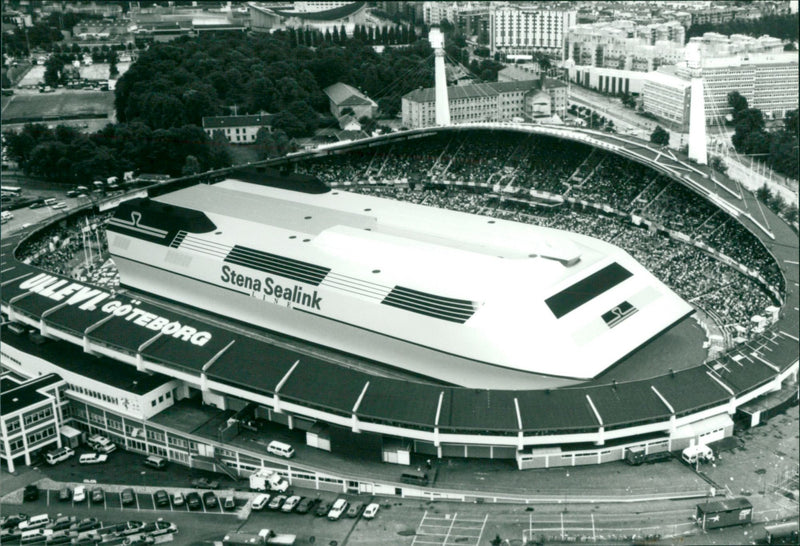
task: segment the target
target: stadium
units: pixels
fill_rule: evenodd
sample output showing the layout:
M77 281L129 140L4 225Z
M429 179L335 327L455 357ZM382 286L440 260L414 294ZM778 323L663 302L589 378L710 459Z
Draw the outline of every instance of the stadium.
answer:
M601 463L623 459L627 448L641 446L651 453L720 440L732 434L735 422L750 427L797 400L798 340L797 233L738 186L679 156L628 137L546 125L479 124L407 131L288 156L266 166L291 174L278 176L256 169L228 171L149 188L147 197L90 207L3 245L2 310L10 321L35 329L35 336L3 332L2 366L21 373L59 373L68 382L66 397L87 402L87 410L69 414L78 429L103 432L129 450L162 455L195 467L212 451L216 462L242 474L275 462L230 440L178 429L167 417L179 405L198 400L237 421L251 416L284 425L310 446L335 452L355 444L378 460L405 464L419 456L513 459L519 469ZM154 384L122 404L122 396L88 397L76 383L88 375L69 361L87 359L139 375ZM116 270L73 278L59 261L82 232L107 235ZM294 291L284 306L252 297L264 273ZM631 274L609 288L592 291L579 283L615 262ZM315 289L324 304L337 303L326 317L305 317L301 286L311 307ZM361 333L372 322L403 344L388 349ZM364 286L381 274L377 298L340 289ZM563 292L568 311L560 318L544 301ZM489 308L482 332L462 330ZM424 367L434 354L447 354L441 365ZM495 348L476 336L501 340ZM457 371L466 361L473 366L467 374ZM304 317L293 325L287 313ZM534 299L540 307L523 313Z

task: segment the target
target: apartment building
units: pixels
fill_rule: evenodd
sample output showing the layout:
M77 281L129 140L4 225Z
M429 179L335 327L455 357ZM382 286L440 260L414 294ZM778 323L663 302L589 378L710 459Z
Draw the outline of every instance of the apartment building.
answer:
M543 52L556 55L563 60L567 56L564 47L564 40L569 28L577 23L577 10L548 8L537 5L509 5L496 8L490 15L489 29L490 33L490 44L492 52L498 52L506 54L530 54L534 52Z

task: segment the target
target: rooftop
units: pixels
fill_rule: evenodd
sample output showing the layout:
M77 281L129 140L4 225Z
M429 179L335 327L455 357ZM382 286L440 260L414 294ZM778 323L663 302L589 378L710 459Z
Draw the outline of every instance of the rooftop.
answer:
M526 92L534 89L562 87L567 87L566 83L550 78L544 78L543 80L533 79L520 81L496 82L459 86L451 86L447 88L449 100L455 100L485 97L493 97L503 93ZM402 98L415 102L427 103L435 101L435 88L425 88L416 90L407 94Z
M263 114L251 115L220 116L202 117L203 128L207 129L226 128L262 126L266 126L271 123L273 116L272 114L261 113Z
M0 395L0 414L4 415L8 415L45 400L49 397L39 392L43 389L57 382L62 381L61 377L55 374L49 374L47 375L38 377L22 383L17 383L8 376L3 376L2 386L3 390L2 395Z
M94 357L84 352L80 346L62 342L48 341L39 345L30 340L26 334L20 335L15 334L4 328L3 333L3 342L30 354L36 354L63 369L136 395L143 395L170 381L169 377L159 374L153 374L140 372L130 365L105 357ZM6 393L4 387L2 409L6 414Z

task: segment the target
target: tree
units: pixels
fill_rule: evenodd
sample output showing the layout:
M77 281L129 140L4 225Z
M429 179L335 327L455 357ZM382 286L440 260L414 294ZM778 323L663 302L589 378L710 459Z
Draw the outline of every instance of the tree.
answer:
M746 98L742 96L739 92L734 90L728 93L727 98L728 104L733 110L733 115L735 121L738 114L743 111L748 109L748 103Z
M52 55L45 63L44 83L49 86L54 87L61 83L63 69L66 61L62 55Z
M191 155L187 155L184 165L182 169L181 174L184 176L192 175L201 172L200 164L198 160L195 156Z
M755 148L761 149L765 147L763 140L766 136L753 136L764 132L765 123L762 112L758 109L748 108L737 113L735 124L735 132L732 138L732 142L737 152L746 154L755 153L764 153L751 151Z
M711 156L710 158L709 165L711 168L722 174L726 174L728 169L727 166L722 158L718 156Z
M120 73L117 66L118 58L117 51L111 50L108 55L109 64L110 64L109 71L109 75L112 79Z
M663 146L668 146L670 138L670 134L659 125L657 125L655 129L652 133L650 137L650 141L655 144Z

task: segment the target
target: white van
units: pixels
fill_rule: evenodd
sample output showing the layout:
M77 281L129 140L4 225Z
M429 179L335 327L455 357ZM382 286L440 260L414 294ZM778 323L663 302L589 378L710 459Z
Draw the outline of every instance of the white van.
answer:
M90 436L87 440L87 444L99 453L103 453L107 454L112 452L116 449L116 445L110 441L107 437L97 434Z
M21 532L37 529L44 527L50 523L49 515L47 513L31 517L27 520L20 523L18 527Z
M44 204L47 206L51 206L57 203L57 200L54 198L48 198L44 200Z
M13 214L9 211L2 211L0 214L3 220L10 220L14 218Z
M285 443L277 441L272 441L268 444L267 451L275 455L287 458L292 458L295 453L293 447Z
M45 459L50 465L54 465L60 462L68 459L74 455L74 450L68 447L63 447L46 453Z
M712 462L716 459L711 448L706 445L695 445L685 448L682 452L682 459L689 464L696 464L698 461L703 462Z
M20 544L42 544L46 542L51 535L53 535L53 530L49 529L36 529L22 532L20 539Z

